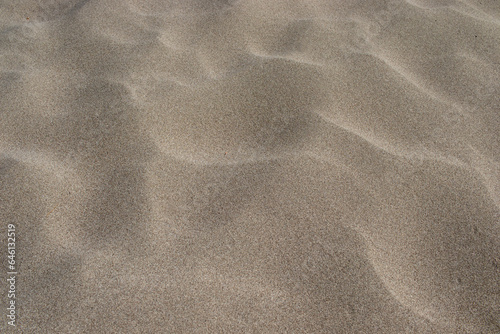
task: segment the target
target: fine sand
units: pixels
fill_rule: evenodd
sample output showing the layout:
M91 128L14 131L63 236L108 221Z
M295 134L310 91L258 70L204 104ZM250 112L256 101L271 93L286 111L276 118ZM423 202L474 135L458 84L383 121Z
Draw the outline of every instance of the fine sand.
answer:
M0 210L1 302L0 333L48 334L82 333L500 333L500 0L0 0ZM16 328L8 324L8 223L16 226Z

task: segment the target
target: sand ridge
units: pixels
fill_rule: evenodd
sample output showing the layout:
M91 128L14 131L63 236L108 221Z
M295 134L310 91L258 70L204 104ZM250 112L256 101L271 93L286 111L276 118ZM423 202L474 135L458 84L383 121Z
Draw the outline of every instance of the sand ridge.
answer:
M453 0L326 1L262 0L212 1L23 0L12 3L0 0L0 218L18 228L18 282L20 313L16 330L1 321L0 332L49 333L497 333L500 327L499 254L500 236L500 122L500 8L497 1Z

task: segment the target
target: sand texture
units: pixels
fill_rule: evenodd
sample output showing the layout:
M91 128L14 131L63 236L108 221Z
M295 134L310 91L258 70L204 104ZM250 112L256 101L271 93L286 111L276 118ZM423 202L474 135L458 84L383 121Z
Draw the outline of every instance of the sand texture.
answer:
M0 0L0 307L0 333L48 334L71 333L284 333L454 333L500 333L500 0ZM7 323L8 287L7 224L16 228L16 328Z

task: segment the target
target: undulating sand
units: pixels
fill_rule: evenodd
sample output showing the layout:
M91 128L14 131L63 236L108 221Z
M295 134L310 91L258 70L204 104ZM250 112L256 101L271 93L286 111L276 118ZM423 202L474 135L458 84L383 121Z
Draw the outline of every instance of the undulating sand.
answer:
M1 314L0 333L48 334L84 333L500 333L500 0L0 0L0 170ZM8 225L15 225L15 327L9 324L9 304Z

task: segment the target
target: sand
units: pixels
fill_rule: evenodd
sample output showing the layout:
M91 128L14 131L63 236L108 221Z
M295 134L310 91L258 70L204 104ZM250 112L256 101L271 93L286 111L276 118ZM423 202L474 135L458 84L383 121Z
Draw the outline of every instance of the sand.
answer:
M500 2L496 0L272 0L19 0L0 0L0 175L1 311L0 333L500 333ZM8 237L8 224L15 225L15 327L9 324Z

